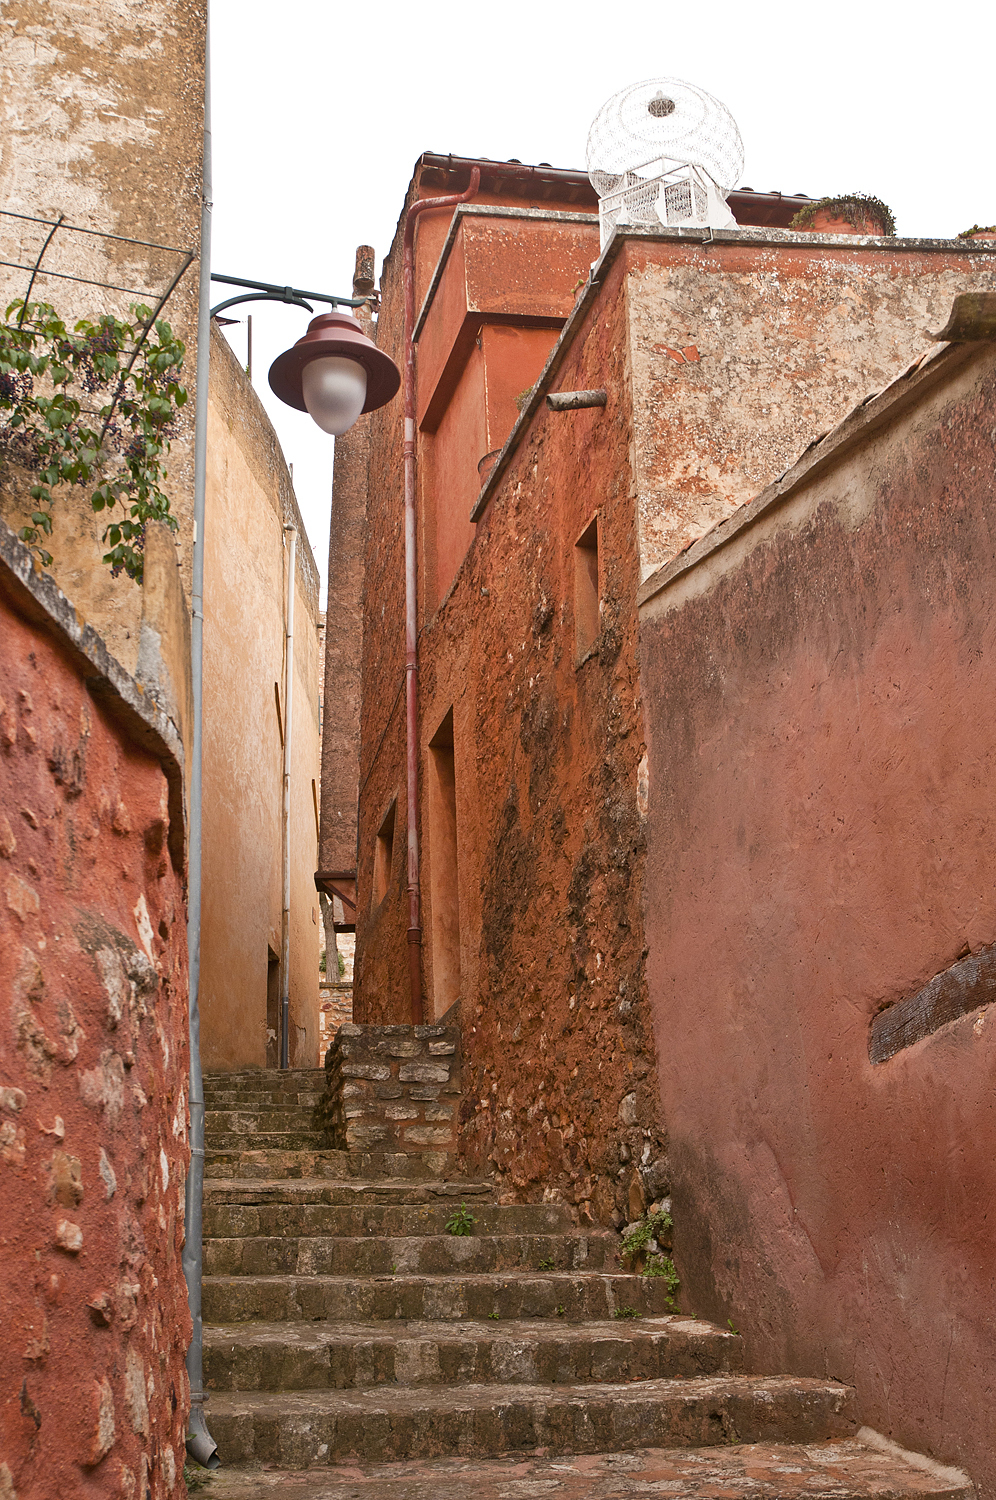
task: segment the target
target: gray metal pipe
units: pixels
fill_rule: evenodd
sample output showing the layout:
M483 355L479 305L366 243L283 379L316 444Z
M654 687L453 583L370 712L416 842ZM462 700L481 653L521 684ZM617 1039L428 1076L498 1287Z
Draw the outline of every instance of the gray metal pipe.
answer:
M290 867L290 827L292 748L294 599L295 593L297 528L291 524L284 524L283 531L288 540L287 591L285 610L285 676L283 713L284 717L281 832L282 836L281 991L280 1067L285 1070L289 1068L290 909L291 884Z
M561 392L547 395L546 402L548 408L554 411L570 411L589 408L605 407L607 403L607 391L603 388L598 389Z
M195 467L191 645L193 719L191 743L188 842L189 1078L188 1092L191 1159L185 1185L185 1238L182 1261L193 1328L186 1359L191 1395L186 1451L199 1465L211 1469L219 1467L217 1447L209 1433L204 1413L203 1364L203 1333L201 1303L205 1111L199 1037L199 995L201 896L203 649L203 604L207 429L210 350L210 258L212 195L210 91L210 58L206 16L204 129L195 412Z

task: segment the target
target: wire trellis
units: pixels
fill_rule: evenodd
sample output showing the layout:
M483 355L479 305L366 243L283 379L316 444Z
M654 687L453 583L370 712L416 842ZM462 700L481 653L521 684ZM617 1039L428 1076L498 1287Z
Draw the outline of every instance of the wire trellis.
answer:
M195 252L65 223L65 216L60 214L55 220L0 209L0 219L13 219L44 226L47 231L33 265L0 258L0 265L29 273L29 278L17 326L22 326L34 286L39 276L56 278L128 295L144 305L154 301L150 316L140 322L141 333L132 350L126 367L119 379L101 434L101 443L106 435L129 374L150 333L166 304L195 257ZM147 249L179 258L179 263L162 289L157 291L136 287L127 287L93 278L42 268L42 263L59 230Z
M0 257L0 266L27 273L28 281L18 325L23 322L26 307L38 278L61 280L124 294L144 304L154 303L152 317L144 325L147 334L195 257L194 251L66 223L64 214L53 219L0 209L0 220L15 220L40 226L46 231L39 250L32 263ZM42 266L48 251L60 233L64 235L81 235L131 246L178 258L179 264L168 272L165 286L158 289L127 285Z

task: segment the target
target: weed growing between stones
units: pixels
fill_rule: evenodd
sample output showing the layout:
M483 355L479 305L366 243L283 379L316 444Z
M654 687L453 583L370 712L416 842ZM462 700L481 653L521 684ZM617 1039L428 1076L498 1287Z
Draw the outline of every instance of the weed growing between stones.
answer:
M185 1464L183 1472L184 1479L188 1492L193 1492L207 1488L210 1484L213 1476L210 1472Z
M631 1306L622 1306L615 1309L613 1315L614 1319L632 1319L639 1318L643 1315L637 1309Z
M666 1302L669 1311L680 1312L675 1299L675 1294L680 1284L680 1279L676 1272L673 1261L670 1256L662 1255L650 1255L643 1269L643 1276L649 1278L661 1278L665 1280L667 1289Z
M650 1214L643 1220L630 1226L623 1239L622 1252L625 1259L634 1260L645 1251L658 1252L662 1244L668 1241L673 1225L671 1214L663 1209ZM661 1274L659 1271L651 1274Z
M455 1236L470 1236L474 1234L476 1219L461 1201L460 1208L455 1210L447 1221L445 1227L448 1233Z

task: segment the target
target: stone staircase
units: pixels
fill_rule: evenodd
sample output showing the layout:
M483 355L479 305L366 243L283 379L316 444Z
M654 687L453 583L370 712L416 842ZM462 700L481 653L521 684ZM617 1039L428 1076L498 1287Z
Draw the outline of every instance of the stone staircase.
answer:
M334 1064L337 1080L360 1066L362 1126L353 1150L329 1149L314 1121L339 1134L348 1128L339 1090L331 1108L321 1070L206 1075L207 1149L204 1215L204 1356L209 1425L225 1467L210 1479L210 1494L241 1500L284 1493L300 1497L391 1497L418 1500L475 1492L475 1500L536 1495L557 1497L732 1493L746 1483L752 1496L971 1496L971 1485L952 1471L930 1472L856 1441L852 1392L836 1381L742 1374L741 1340L731 1332L668 1310L667 1283L625 1271L614 1231L579 1230L562 1204L499 1205L490 1183L457 1178L452 1153L435 1149L378 1150L373 1087L394 1107L382 1141L391 1147L399 1127L397 1061L412 1057L411 1028L364 1028L365 1062ZM470 1235L447 1233L447 1223L461 1204L474 1221ZM418 1031L441 1046L441 1027ZM702 1487L715 1469L717 1489Z

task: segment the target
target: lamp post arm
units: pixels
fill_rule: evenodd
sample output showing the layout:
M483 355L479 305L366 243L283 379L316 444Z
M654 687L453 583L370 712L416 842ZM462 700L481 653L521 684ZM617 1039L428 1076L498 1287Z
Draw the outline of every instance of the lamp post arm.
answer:
M357 307L372 301L372 295L358 298L350 298L307 291L301 289L234 277L212 272L211 280L225 284L244 288L254 291L273 294L286 300L295 298L327 303L334 307L338 306Z

